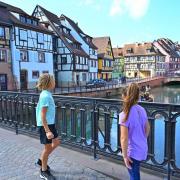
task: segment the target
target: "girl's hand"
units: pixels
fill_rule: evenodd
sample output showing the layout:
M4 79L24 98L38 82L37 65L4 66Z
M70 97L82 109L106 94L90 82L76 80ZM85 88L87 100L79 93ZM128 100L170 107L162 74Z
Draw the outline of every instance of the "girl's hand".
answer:
M134 162L130 159L132 158L126 157L124 157L124 161L125 165L128 169L132 169L131 165L129 164L132 163Z
M46 133L47 138L49 139L53 139L54 137L54 136L51 131L50 131Z

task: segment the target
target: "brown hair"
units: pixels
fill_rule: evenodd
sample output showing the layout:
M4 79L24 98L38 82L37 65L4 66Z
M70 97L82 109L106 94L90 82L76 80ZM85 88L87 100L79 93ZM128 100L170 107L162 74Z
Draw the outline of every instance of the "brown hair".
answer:
M50 88L54 82L54 76L47 73L44 73L43 75L42 73L39 79L36 87L40 90L45 90Z
M127 88L123 88L122 90L122 94L121 95L123 100L127 95Z
M124 122L127 121L131 107L138 102L139 98L139 88L137 84L135 83L133 83L129 85L127 89L127 94L124 99L123 106L123 111L125 114Z

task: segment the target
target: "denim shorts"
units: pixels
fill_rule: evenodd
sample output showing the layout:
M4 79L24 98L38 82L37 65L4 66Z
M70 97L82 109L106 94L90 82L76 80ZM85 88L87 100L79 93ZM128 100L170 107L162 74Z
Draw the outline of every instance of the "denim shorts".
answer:
M141 161L136 160L132 158L130 159L134 162L130 163L132 168L133 169L128 169L128 171L130 176L130 180L140 180L140 165Z
M52 139L49 139L47 138L45 130L43 126L39 126L38 128L39 128L40 139L40 143L43 144L51 144L52 143ZM54 136L53 140L54 139L58 137L58 135L57 131L55 125L55 124L50 124L52 125L48 125L48 126L50 130Z

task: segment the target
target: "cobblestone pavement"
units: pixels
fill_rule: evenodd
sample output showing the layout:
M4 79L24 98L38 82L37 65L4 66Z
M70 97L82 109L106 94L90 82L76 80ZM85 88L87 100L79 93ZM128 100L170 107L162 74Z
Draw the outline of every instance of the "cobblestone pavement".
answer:
M0 180L40 180L39 173L39 168L35 166L35 162L39 156L42 149L42 145L39 145L39 141L30 137L21 135L16 136L14 132L5 130L0 128ZM49 164L52 170L52 174L54 174L57 180L113 180L110 178L89 168L84 167L79 164L69 161L62 157L57 155L57 153L50 155Z

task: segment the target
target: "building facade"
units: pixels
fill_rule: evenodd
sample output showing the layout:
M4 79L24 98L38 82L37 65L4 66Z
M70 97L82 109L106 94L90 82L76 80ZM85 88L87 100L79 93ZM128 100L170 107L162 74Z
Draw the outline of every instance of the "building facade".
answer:
M35 11L34 9L33 16L34 16L40 19L41 24L44 24L44 26L54 33L53 40L53 48L54 54L53 58L54 62L54 70L56 81L57 88L58 87L70 85L76 85L85 84L88 79L88 61L89 55L83 50L81 46L82 44L73 37L71 33L71 29L67 27L62 24L60 18L56 15L47 10L40 6L36 6Z
M0 6L4 8L4 16L8 17L8 18L12 25L10 31L10 43L11 51L12 71L14 78L14 82L17 89L28 89L35 88L35 86L41 73L47 72L53 74L53 63L52 40L52 33L48 30L39 24L39 20L34 17L29 15L22 10L16 7L0 2Z
M93 44L92 39L92 37L84 33L78 25L78 23L75 23L73 20L66 16L62 14L60 18L61 22L61 24L70 29L71 29L71 33L74 38L81 43L81 46L84 51L89 55L88 62L88 80L97 79L98 67L97 51L97 47Z
M164 38L156 40L153 43L154 46L159 49L160 52L164 55L165 55L165 65L166 75L170 74L174 75L173 74L180 69L180 53L179 44L172 41L169 39Z
M131 78L143 78L157 76L166 74L165 73L165 57L152 43L148 42L149 43L144 43L126 44L124 47L124 52L123 52L125 59L125 73L126 77Z
M112 74L112 78L114 79L118 79L123 76L124 76L124 59L123 52L123 48L113 48L114 60L113 70Z
M112 79L112 75L113 69L114 57L111 42L110 37L96 37L98 38L93 38L93 42L98 49L98 77L99 79L103 79L107 81L110 81Z
M10 20L9 22L8 16L5 15L6 11L7 10L3 7L0 7L0 44L0 90L12 90L16 87L14 87L14 83L12 71L11 53L10 48L10 32L12 25Z

